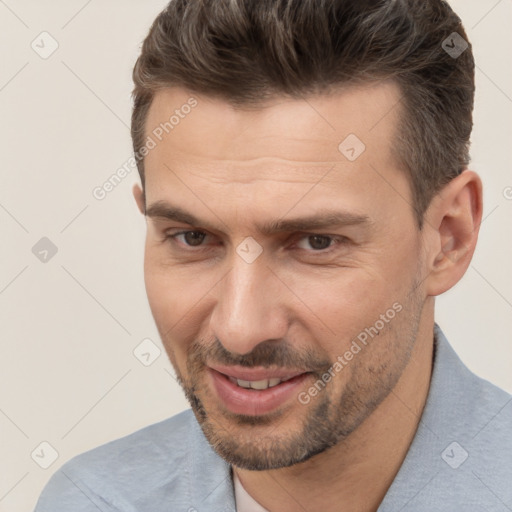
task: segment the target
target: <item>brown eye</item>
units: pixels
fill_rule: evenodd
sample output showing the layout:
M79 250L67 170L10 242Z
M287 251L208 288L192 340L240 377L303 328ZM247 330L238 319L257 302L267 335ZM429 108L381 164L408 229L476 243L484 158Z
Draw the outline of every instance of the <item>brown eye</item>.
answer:
M332 239L330 237L317 235L313 235L308 238L308 239L312 248L316 249L321 250L328 248L331 244Z
M184 233L184 238L187 244L191 245L192 246L196 246L200 245L203 240L204 240L205 234L199 231L189 231Z
M321 235L316 234L314 235L310 235L304 236L301 240L305 240L309 246L309 248L301 247L302 249L310 251L312 247L313 251L321 251L329 248L334 240L331 236ZM300 242L299 245L300 248Z
M165 238L170 239L174 242L176 240L183 240L181 243L187 246L194 247L200 246L204 239L206 235L204 232L196 230L191 230L187 231L182 231L168 236ZM182 239L178 239L178 237L183 237Z

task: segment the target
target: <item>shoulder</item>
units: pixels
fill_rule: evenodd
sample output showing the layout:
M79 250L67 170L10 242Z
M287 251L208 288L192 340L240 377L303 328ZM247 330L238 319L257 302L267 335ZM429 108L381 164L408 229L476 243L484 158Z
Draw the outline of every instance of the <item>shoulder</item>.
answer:
M151 468L153 474L158 470L169 470L172 466L169 461L176 461L186 456L186 448L189 435L193 432L195 418L191 410L187 410L181 413L157 423L145 427L133 433L100 446L74 457L65 466L69 471L78 472L83 475L89 473L95 476L101 475L109 480L121 476L128 478L132 475L142 478L147 469Z
M482 443L490 451L508 451L509 457L512 450L512 395L473 372L461 361L438 327L437 332L437 353L438 359L434 370L429 398L425 413L426 419L445 437L451 436L455 439L463 440L466 444L474 446Z
M196 421L193 412L189 409L174 416L154 424L145 427L133 433L95 448L77 456L70 461L70 467L87 467L94 466L95 470L103 467L111 471L122 472L140 471L142 466L150 464L153 468L156 461L155 457L164 450L174 458L181 456L184 452L186 438L191 432Z
M460 418L467 433L466 438L469 446L473 446L473 455L479 457L480 461L496 461L501 459L503 463L503 469L502 473L512 484L512 467L509 462L512 458L512 395L487 380L473 374L471 379L467 379L465 392L466 414Z
M496 510L498 496L502 503L512 503L512 395L472 372L460 359L438 326L436 326L434 366L428 396L416 433L401 467L378 510L382 512L393 512L397 510L414 510L414 512L466 510Z
M464 432L469 439L475 439L485 431L494 433L493 439L500 439L500 443L512 446L512 431L510 427L512 419L512 395L489 381L473 373L461 360L446 340L439 337L439 350L440 360L436 378L433 384L432 395L437 407L443 414L439 420L443 428L462 437Z
M104 444L74 457L63 465L51 478L40 497L35 512L58 512L66 510L81 511L97 510L108 511L119 510L128 511L135 510L134 504L156 488L163 487L172 488L175 493L185 492L186 484L182 467L186 467L187 458L194 455L189 452L193 446L201 442L197 423L192 411L189 409L170 418L143 428L131 434Z

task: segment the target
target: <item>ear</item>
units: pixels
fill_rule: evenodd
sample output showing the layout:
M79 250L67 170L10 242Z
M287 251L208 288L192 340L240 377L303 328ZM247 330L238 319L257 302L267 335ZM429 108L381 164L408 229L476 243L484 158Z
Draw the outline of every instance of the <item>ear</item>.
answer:
M144 216L145 214L145 200L144 193L141 187L137 182L132 188L132 192L139 210Z
M474 171L466 170L448 183L433 199L425 215L424 229L430 232L425 238L428 244L426 248L428 276L425 280L426 291L429 296L437 296L452 288L462 277L470 264L476 245L483 212L482 185L480 177Z

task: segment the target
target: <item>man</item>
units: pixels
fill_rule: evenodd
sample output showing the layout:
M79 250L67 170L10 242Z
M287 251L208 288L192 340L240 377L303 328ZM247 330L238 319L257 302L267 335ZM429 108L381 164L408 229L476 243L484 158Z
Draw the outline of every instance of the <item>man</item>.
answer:
M133 142L142 185L133 187L137 205L146 218L145 281L150 306L163 343L192 409L72 459L51 478L36 507L36 512L143 511L282 511L512 511L512 401L508 394L471 373L458 358L434 319L434 298L454 286L466 272L474 251L482 215L482 186L478 175L468 169L474 88L474 62L465 31L447 3L439 0L173 0L154 22L134 70Z

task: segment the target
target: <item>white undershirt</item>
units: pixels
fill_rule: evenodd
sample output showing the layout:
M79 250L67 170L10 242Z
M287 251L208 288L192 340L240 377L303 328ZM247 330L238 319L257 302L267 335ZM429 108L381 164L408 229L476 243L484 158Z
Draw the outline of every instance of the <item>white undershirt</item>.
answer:
M264 508L256 501L252 498L244 488L234 470L232 470L234 485L236 508L236 512L268 512L268 510Z

